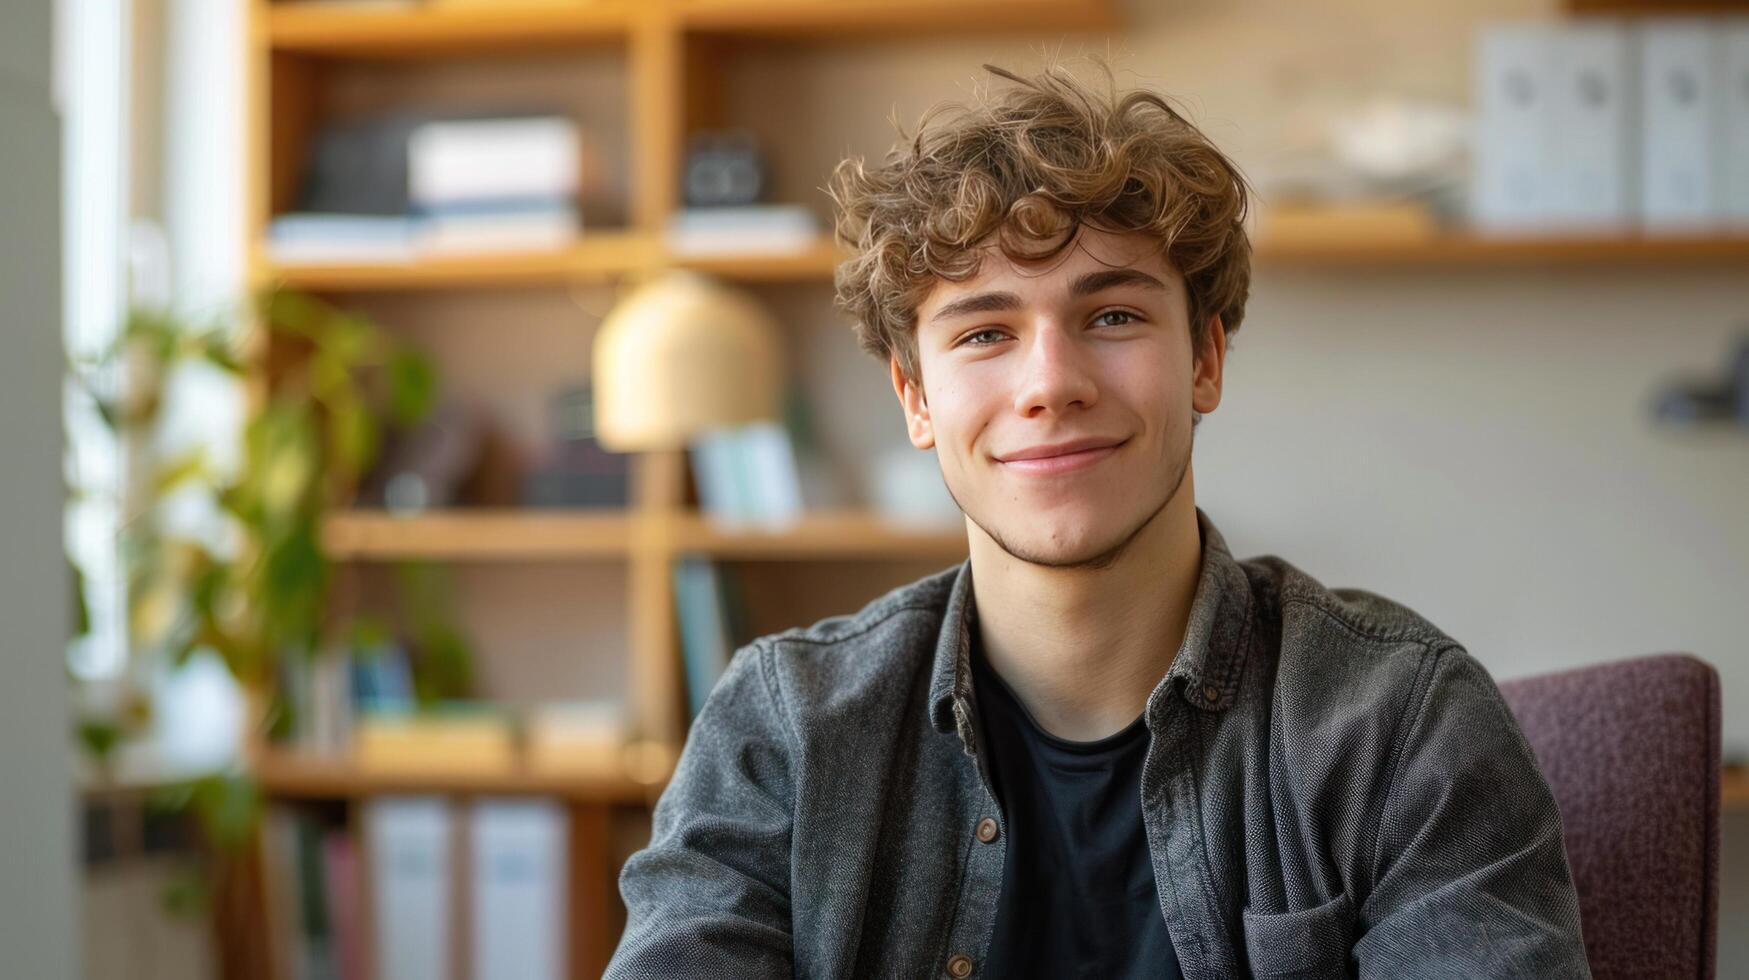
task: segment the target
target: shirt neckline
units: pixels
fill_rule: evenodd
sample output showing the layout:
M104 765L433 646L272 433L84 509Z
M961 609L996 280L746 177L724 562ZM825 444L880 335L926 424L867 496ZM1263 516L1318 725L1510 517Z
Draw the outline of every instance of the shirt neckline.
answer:
M1024 703L984 656L981 645L974 634L971 645L971 658L976 680L990 681L990 687L1028 728L1031 735L1044 745L1055 751L1078 757L1111 756L1119 754L1135 742L1146 738L1147 732L1145 708L1130 724L1110 735L1087 741L1069 739L1053 734L1038 723Z

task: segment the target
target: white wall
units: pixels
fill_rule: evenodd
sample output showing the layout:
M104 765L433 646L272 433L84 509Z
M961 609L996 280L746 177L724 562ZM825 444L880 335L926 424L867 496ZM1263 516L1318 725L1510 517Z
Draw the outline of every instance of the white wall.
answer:
M53 95L52 4L47 0L15 0L0 6L0 133L6 134L0 160L0 457L6 472L0 483L0 665L0 839L0 943L6 976L54 979L78 974L73 905L75 811L71 794L65 670L68 581L61 542L60 399L62 357L60 294L60 136Z

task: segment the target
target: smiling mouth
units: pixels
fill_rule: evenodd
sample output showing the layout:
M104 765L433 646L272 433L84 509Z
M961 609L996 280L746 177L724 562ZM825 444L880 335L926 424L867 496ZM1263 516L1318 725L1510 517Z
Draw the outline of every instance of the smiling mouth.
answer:
M1080 471L1095 466L1127 444L1126 440L1113 445L1045 457L998 461L1007 471L1030 476L1051 476Z

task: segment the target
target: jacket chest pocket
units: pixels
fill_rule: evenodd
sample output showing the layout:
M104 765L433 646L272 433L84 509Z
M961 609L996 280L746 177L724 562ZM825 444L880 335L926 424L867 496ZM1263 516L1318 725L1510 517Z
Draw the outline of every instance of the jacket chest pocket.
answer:
M1288 980L1321 980L1347 977L1355 910L1345 892L1320 906L1288 913L1258 914L1246 909L1242 914L1245 946L1253 976Z

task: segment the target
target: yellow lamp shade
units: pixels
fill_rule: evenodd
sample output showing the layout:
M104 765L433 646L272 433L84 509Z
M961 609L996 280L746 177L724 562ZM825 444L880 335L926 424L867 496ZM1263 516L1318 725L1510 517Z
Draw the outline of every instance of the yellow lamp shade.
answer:
M781 352L775 320L754 299L698 273L671 271L628 292L602 323L592 347L596 438L606 450L628 452L683 448L692 437L708 429L778 418L782 380Z

